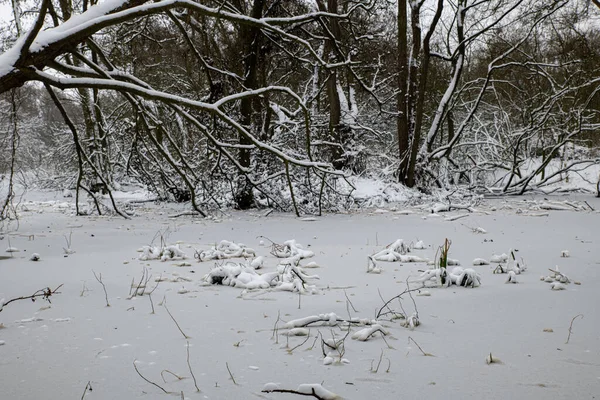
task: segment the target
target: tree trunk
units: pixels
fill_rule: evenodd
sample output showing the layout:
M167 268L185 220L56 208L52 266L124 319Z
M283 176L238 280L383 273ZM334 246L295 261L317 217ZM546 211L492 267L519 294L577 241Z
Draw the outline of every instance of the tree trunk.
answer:
M336 169L342 169L345 165L343 154L344 154L341 137L341 107L338 89L337 70L331 70L326 83L326 93L329 104L329 124L328 128L329 136L326 140L334 144L332 147L330 161ZM339 24L336 19L329 19L328 29L333 37L325 40L324 51L324 57L329 62L335 62L337 58L334 40L339 40L341 35ZM338 0L327 0L327 7L322 0L318 0L317 3L320 11L337 14L338 10Z
M240 30L240 37L242 45L244 57L244 85L246 89L256 89L258 85L258 54L260 47L260 28L255 26L242 26ZM238 178L238 185L236 197L236 204L239 209L248 209L253 206L254 201L251 183L245 174L240 174ZM255 100L251 97L243 97L240 103L241 124L251 132L253 131L253 113L261 111L255 108L260 108L260 102ZM239 161L241 166L245 168L250 168L251 164L251 150L246 148L239 151ZM265 0L255 0L252 7L251 13L251 17L257 19L261 18L263 11ZM240 145L251 145L252 143L248 138L242 135L239 139Z
M399 179L403 184L406 180L409 153L408 108L408 51L407 28L407 5L406 0L398 0L398 19L397 23L398 33L397 55L398 59L398 73L397 84L398 88L397 101L397 133L400 164L399 169Z

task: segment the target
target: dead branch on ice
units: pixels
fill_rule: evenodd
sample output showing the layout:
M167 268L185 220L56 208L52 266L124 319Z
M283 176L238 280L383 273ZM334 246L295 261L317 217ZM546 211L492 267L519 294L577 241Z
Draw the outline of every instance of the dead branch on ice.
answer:
M572 318L568 332L568 336L565 344L568 344L569 342L572 331L572 327L574 322L576 318L581 317L582 320L583 318L583 314L579 314Z
M141 374L136 365L136 361L138 360L134 360L133 363L134 368L138 375L147 382L162 390L165 394L169 394L170 392L167 391L162 387L154 382L153 382L149 380Z
M51 303L50 298L53 294L61 293L57 291L63 286L63 283L53 290L48 287L47 288L38 290L31 295L27 296L22 296L11 299L7 301L3 299L0 300L0 312L2 312L5 306L13 302L23 300L32 300L34 303L37 298L41 297L45 300Z
M341 400L342 398L334 393L329 391L319 384L300 384L296 390L286 389L279 388L279 385L274 383L267 383L263 388L262 393L287 393L305 396L310 396L320 400Z

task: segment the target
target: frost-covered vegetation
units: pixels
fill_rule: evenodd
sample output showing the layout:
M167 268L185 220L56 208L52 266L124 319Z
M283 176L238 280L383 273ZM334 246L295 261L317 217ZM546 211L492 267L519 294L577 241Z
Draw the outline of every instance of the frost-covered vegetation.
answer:
M592 191L599 180L598 169L583 170L598 163L600 63L597 1L486 0L477 2L371 1L346 2L338 0L284 3L277 1L182 1L106 0L99 2L16 0L4 4L0 23L0 183L11 195L13 182L68 190L75 198L78 214L97 214L112 209L127 217L129 210L118 205L119 190L136 187L153 194L145 200L170 200L189 204L192 211L206 216L220 209L266 207L310 214L383 204L406 198L405 185L426 192L460 186L485 194L522 193L552 185L549 190L581 188L583 182ZM0 217L10 218L10 201L1 202Z

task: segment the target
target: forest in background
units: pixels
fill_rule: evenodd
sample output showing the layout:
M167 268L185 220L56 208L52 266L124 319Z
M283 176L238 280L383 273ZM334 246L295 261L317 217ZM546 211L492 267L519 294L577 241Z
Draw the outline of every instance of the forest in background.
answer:
M13 181L20 175L47 187L75 189L77 198L90 195L98 213L104 212L104 194L110 207L120 213L111 192L124 184L141 184L162 199L189 203L201 215L214 208L267 206L303 213L341 210L353 188L347 177L363 176L397 182L426 191L460 185L478 193L521 194L561 178L564 172L597 164L600 127L600 3L596 0L535 1L531 0L407 0L223 1L162 0L107 0L103 2L62 0L2 1L12 14L0 27L0 184L8 186L8 195L0 205L3 219L9 217Z

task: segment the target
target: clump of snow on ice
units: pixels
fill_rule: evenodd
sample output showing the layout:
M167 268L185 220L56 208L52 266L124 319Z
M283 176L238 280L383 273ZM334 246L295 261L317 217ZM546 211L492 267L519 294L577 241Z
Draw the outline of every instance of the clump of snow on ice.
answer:
M421 239L414 244L413 249L420 250L426 249L426 247L423 241Z
M288 331L283 333L284 336L308 336L310 332L308 329L304 328L293 328Z
M19 249L15 247L10 246L5 250L8 253L12 253L21 251Z
M453 284L458 286L469 287L469 286L474 288L481 286L481 277L474 269L468 268L455 267L447 276L447 281L445 282L449 285Z
M401 322L401 326L414 330L418 325L419 327L420 323L417 313L413 313L410 317L408 317Z
M508 255L504 253L500 255L493 254L489 261L492 263L500 263L508 261Z
M490 263L486 260L482 258L475 258L472 263L472 265L477 266L485 265L489 265Z
M566 258L570 257L570 252L567 250L562 250L561 253L561 257Z
M334 400L339 399L339 396L331 392L326 389L320 384L302 384L298 386L297 391L300 393L309 395L316 394L319 398L327 400Z
M381 333L382 335L386 335L389 333L379 324L374 324L369 327L361 329L362 330L357 331L352 334L352 339L360 341L366 341L377 333Z
M30 261L32 261L36 262L40 260L41 258L39 254L37 253L33 253L30 258Z
M334 326L338 324L339 321L344 321L333 312L331 313L326 313L315 315L313 315L289 321L285 323L284 328L289 329L300 327L305 327L309 325L317 324L319 326ZM367 324L369 322L365 320L358 320L352 319L352 322Z
M257 257L250 262L250 266L256 270L256 269L260 269L263 268L265 258L262 256L258 256L260 257Z
M279 389L279 384L275 383L268 383L263 386L263 392L268 392Z
M515 284L518 283L517 278L517 274L513 271L509 271L508 273L508 277L506 283L511 283Z

